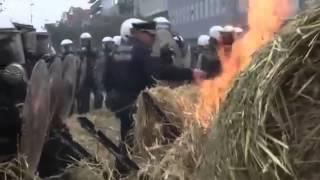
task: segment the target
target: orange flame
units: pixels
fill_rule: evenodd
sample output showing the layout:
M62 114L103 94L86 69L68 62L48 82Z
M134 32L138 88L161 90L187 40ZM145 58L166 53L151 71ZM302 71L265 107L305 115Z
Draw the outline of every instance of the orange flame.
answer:
M291 0L249 0L248 21L249 30L242 38L237 40L233 45L231 55L229 56L224 55L224 47L219 48L219 55L222 65L223 72L219 77L203 82L200 92L200 98L196 113L196 118L201 122L204 127L207 127L210 123L211 116L215 114L219 109L220 104L223 102L228 91L231 87L236 76L249 65L252 59L251 57L254 52L260 48L266 43L271 40L275 32L276 32L280 29L283 22L291 13Z

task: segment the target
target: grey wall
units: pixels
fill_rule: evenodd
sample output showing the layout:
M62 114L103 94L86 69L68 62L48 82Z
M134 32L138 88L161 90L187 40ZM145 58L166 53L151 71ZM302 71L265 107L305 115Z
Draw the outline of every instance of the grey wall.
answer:
M168 6L169 16L172 22L174 30L175 30L183 36L188 39L193 39L197 37L202 34L207 34L210 27L214 25L225 25L229 24L236 25L245 25L246 15L246 0L241 0L241 6L239 6L239 0L168 0Z
M196 39L199 35L208 33L210 27L214 25L225 25L230 24L236 26L246 26L246 19L247 14L248 0L168 0L168 6L169 16L172 22L174 30L175 30L187 39ZM293 9L298 12L307 0L292 0Z
M159 13L167 11L167 2L171 0L134 0L135 10L135 16L140 15L144 17L149 17Z

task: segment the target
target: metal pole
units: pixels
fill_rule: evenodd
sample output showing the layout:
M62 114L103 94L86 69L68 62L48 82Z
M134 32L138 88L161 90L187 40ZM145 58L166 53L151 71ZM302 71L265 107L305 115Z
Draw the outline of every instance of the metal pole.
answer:
M31 24L33 24L33 8L34 4L31 0L30 7L30 12L31 10L30 16Z

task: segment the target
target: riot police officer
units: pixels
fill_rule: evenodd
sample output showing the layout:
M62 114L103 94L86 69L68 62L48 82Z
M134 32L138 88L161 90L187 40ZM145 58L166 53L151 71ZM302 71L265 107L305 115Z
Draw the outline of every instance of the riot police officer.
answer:
M37 32L36 33L37 42L36 45L35 62L36 62L41 59L43 59L49 64L51 64L55 58L56 57L56 53L53 47L52 46L49 33L45 31L39 31Z
M103 80L106 69L104 68L109 65L107 64L109 61L112 55L112 54L115 50L115 43L112 37L107 36L102 39L102 48L96 63L94 72L95 78L94 78L96 82L95 82L99 92L101 92L103 97L102 97L104 100L104 95Z
M244 32L242 28L238 27L234 27L234 38L235 40L239 39L243 36L243 32Z
M158 57L162 57L161 58L165 64L171 63L179 67L185 67L184 54L183 44L179 44L182 46L179 46L178 42L173 38L175 37L171 30L171 23L167 18L163 17L158 17L153 19L156 23L156 35L155 42L153 46L153 49L152 56Z
M210 37L207 35L200 35L198 39L198 49L199 53L197 59L197 68L202 70L206 72L208 78L212 78L220 74L222 69L221 67L221 63L214 54L210 51L209 46Z
M120 46L121 42L121 36L115 36L114 35L113 40L115 44L114 50L115 50Z
M36 32L35 28L31 25L27 24L23 24L15 22L13 23L17 30L19 30L21 33L22 40L24 52L25 60L25 68L28 76L32 75L31 74L32 69L37 60L36 57L36 53L37 41Z
M155 40L155 35L156 25L153 21L148 23L138 20L138 23L134 23L125 21L121 26L122 38L125 39L126 44L122 44L115 53L111 62L105 82L105 86L108 90L106 103L107 107L111 109L121 121L121 140L120 147L125 154L126 152L125 144L132 148L133 142L133 138L129 135L129 131L133 128L133 121L132 114L135 110L135 102L139 93L147 87L150 87L154 85L154 78L164 80L182 81L195 79L200 80L206 74L201 71L194 70L176 67L177 66L163 64L160 58L151 56L153 44ZM129 171L117 161L116 166L120 173L125 174Z
M67 54L72 54L74 53L73 48L73 41L69 39L65 39L61 41L60 45L62 54L61 59L63 60L65 56L69 55Z
M105 52L108 54L112 52L114 48L115 44L115 43L112 37L107 36L103 38L102 41L102 48L104 51Z
M82 76L84 80L79 90L79 94L77 95L78 109L78 113L82 114L84 113L88 113L90 109L90 95L92 91L94 95L94 107L98 109L102 107L103 99L102 93L98 90L96 83L94 79L94 70L98 55L96 51L92 46L92 36L88 33L86 32L81 34L80 39L80 44L81 48L80 53L81 64L85 63L86 67L85 72L80 72L79 76Z
M25 59L23 51L21 34L14 26L6 17L2 17L2 20L0 28L0 97L0 118L2 121L0 125L0 161L3 162L11 159L15 157L17 152L17 146L20 137L22 120L20 116L19 105L24 101L26 90L26 74L25 69L21 66L25 64Z
M226 25L221 32L221 44L223 45L224 51L223 50L224 54L224 55L226 58L230 57L232 50L232 46L235 40L234 31L234 27L230 25Z

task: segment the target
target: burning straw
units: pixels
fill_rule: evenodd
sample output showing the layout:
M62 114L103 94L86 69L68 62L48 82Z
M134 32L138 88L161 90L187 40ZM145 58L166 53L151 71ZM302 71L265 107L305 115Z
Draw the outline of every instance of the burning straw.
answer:
M202 139L204 134L201 125L193 119L194 106L197 100L198 87L190 86L184 86L174 89L163 87L159 87L146 91L140 96L138 104L138 109L135 128L135 137L136 143L135 151L136 159L139 163L141 169L138 173L133 175L130 179L136 179L139 177L148 177L148 179L176 179L185 180L190 179L193 172L199 166L201 158L200 150Z
M205 151L206 156L205 161L195 179L238 180L309 179L307 180L319 179L320 175L320 125L319 121L320 115L319 111L320 107L320 50L320 6L303 13L287 23L279 35L275 36L273 41L269 43L254 56L254 61L244 73L238 78L222 106L213 126Z

